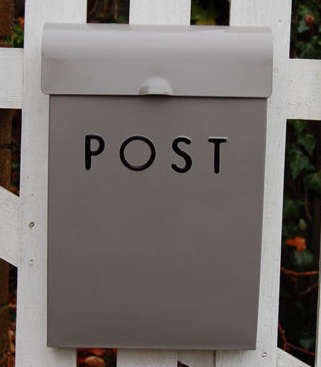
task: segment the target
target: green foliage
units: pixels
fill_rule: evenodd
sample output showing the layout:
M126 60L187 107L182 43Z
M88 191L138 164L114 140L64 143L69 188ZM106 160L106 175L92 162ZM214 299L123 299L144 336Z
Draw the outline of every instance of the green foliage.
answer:
M321 31L321 7L320 0L293 0L293 11L291 35L291 57L297 58L321 59L321 39L320 35Z
M287 199L285 198L284 202L283 213L283 217L286 218L298 219L301 215L302 208L304 208L304 202L301 200L295 200Z
M292 264L295 268L305 269L312 265L313 263L314 258L313 254L310 250L306 249L305 251L300 252L295 250L291 252L290 256L290 260Z
M229 25L229 14L230 0L192 0L192 5L191 24L204 25Z
M319 196L321 196L321 169L320 171L307 175L304 179L304 184L307 189L308 190L312 191L315 194Z
M312 162L316 148L317 140L313 133L309 129L306 122L296 120L288 122L288 134L293 137L287 141L286 156L287 163L294 181L298 179L301 174L306 174L302 183L306 190L314 189L317 193L320 184L321 184L320 180L321 176L315 165Z
M311 335L311 333L307 332L303 335L303 337L299 339L299 345L303 348L307 350L312 351L314 348L315 343L316 339L314 335Z
M318 218L318 209L320 212L321 186L321 159L320 155L321 147L321 126L317 123L299 120L292 120L287 123L287 134L285 168L284 195L282 241L282 266L290 271L303 272L309 272L314 270L318 267L319 247L320 239L315 233L320 233L320 223L316 222ZM292 278L284 274L281 276L280 309L280 323L286 332L287 340L292 344L302 348L307 351L314 352L315 340L315 315L317 303L317 288L314 284L317 280L315 276L308 276ZM313 365L313 357L307 353L291 350L289 351L309 364ZM284 343L280 338L280 348Z
M128 23L129 19L129 0L87 0L88 5L87 8L87 19L89 23Z
M296 180L301 173L303 173L313 171L314 168L310 161L309 157L301 150L298 144L294 144L290 146L289 146L287 150L287 154L290 168L293 180Z
M316 145L316 140L314 136L312 134L308 133L304 135L298 137L298 144L305 148L305 151L311 156L312 156Z
M17 23L16 22L13 26L13 31L11 37L7 39L7 43L12 47L17 48L23 48L24 42L24 29Z
M306 221L302 218L301 217L298 224L298 228L303 232L306 231L308 226L307 225Z

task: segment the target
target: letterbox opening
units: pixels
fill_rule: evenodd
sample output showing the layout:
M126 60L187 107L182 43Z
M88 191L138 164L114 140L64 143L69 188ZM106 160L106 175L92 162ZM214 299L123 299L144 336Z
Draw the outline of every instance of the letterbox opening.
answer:
M262 223L267 99L272 90L272 37L269 29L252 27L156 26L49 24L44 28L42 72L42 91L50 96L48 222L48 345L56 347L102 347L180 349L255 349L256 343Z

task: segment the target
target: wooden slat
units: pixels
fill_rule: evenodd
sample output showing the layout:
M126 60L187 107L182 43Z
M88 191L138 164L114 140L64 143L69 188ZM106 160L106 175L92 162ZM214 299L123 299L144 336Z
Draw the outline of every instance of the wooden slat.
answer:
M292 59L289 63L289 96L287 117L290 119L321 120L321 60L314 60Z
M298 359L294 357L288 353L280 349L278 349L277 354L277 367L306 367L310 366L306 364Z
M23 93L24 101L22 131L22 145L21 198L22 202L20 227L21 243L18 279L18 289L16 363L16 367L71 367L76 366L76 354L74 350L60 350L46 347L46 302L47 226L47 175L48 129L49 113L48 96L43 95L40 90L41 70L41 42L43 25L46 21L59 22L86 22L86 0L31 0L26 2L25 19L24 79L24 89Z
M190 23L191 5L191 0L130 0L130 24L152 24L175 25L184 25Z
M117 357L117 366L126 367L177 367L177 352L173 351L167 351L145 350L119 350Z
M130 0L130 24L167 24L186 25L190 23L191 0ZM118 350L117 367L125 367L134 366L141 367L146 365L146 361L148 361L148 366L167 367L176 367L178 354L172 351L146 351ZM202 351L199 359L202 361Z
M211 351L179 351L177 357L178 361L189 367L215 367L215 355L216 354Z
M19 245L18 232L19 212L20 202L19 198L5 189L0 186L0 257L11 264L17 266L18 262L18 255Z
M33 0L27 2L26 17L25 86L22 94L22 50L0 50L0 108L21 108L23 94L25 102L23 122L22 171L21 193L23 206L21 224L22 241L19 282L17 344L17 367L26 366L40 367L47 366L71 367L75 365L75 353L71 351L46 349L46 217L48 98L40 93L40 39L42 26L45 20L56 21L85 21L86 7L86 0ZM264 366L276 366L276 330L278 290L279 239L281 231L282 180L284 144L285 117L293 116L298 109L299 96L291 94L295 89L311 77L309 68L305 69L307 76L300 81L297 76L290 90L291 104L287 102L287 64L285 60L288 53L288 45L290 1L240 0L233 0L232 9L232 24L273 24L276 36L276 61L274 91L269 114L268 146L263 253L259 332L259 343L257 352L218 352L218 367ZM131 23L178 24L185 24L189 22L190 0L131 0ZM119 366L173 366L178 358L183 358L182 362L194 366L208 366L212 364L212 352L135 351L121 350L117 361ZM3 208L8 210L6 217L16 216L18 211L18 200L12 198L7 201L0 195L1 213L1 223ZM297 361L291 360L279 352L279 366L296 365ZM300 106L301 113L307 118L314 118L320 115L317 108L317 102L312 102L312 111L308 117ZM319 97L315 91L318 87L316 82L309 92L309 100ZM17 262L17 250L14 255L6 255L11 262ZM286 116L285 108L288 104L290 113ZM29 222L35 222L35 227L29 226Z
M23 49L5 48L0 48L0 108L22 108L23 74Z
M177 363L178 361L190 367L214 367L214 353L211 351L171 351L149 350L119 350L117 358L117 366L126 367L177 367Z
M291 0L233 0L231 4L231 25L265 25L273 27L274 39L274 72L273 95L269 102L268 114L265 186L262 259L260 289L260 293L257 350L242 352L216 352L216 367L251 367L276 366L277 352L277 331L279 287L279 275L282 214L285 141L286 113L287 100L289 40L290 36Z

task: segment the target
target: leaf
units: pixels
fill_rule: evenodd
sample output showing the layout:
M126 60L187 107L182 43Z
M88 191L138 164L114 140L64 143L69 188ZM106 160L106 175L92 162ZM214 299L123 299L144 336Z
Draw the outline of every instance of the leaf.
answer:
M295 251L292 252L291 257L291 263L296 266L299 267L306 267L310 266L313 262L314 257L312 252L310 250L306 249L306 250L301 252Z
M311 163L308 156L305 155L301 150L296 147L296 145L291 145L289 149L288 150L288 157L290 162L289 164L293 180L296 180L300 174L304 171L306 172L313 171L314 167Z
M312 335L308 335L304 337L300 339L299 338L299 342L300 346L307 350L313 350L315 345L315 339Z
M288 224L289 223L283 223L282 232L283 243L285 244L285 240L288 238L294 237L297 233L298 231L297 226L292 223Z
M308 25L306 24L304 20L301 20L297 28L298 33L302 33L309 30L310 29Z
M216 20L218 13L217 15L216 9L213 5L208 8L205 9L197 3L192 4L192 13L193 23L197 25L216 25Z
M291 217L296 219L300 217L301 215L301 210L304 206L304 202L301 200L297 200L285 199L284 202L283 213L283 217L286 218L287 218Z
M304 179L304 183L306 188L312 191L318 195L321 195L321 170L318 172L307 175Z
M311 134L309 133L301 136L300 135L297 141L298 143L299 144L304 147L304 148L311 157L316 147L316 141L315 137Z
M300 136L303 132L305 129L305 122L301 120L294 120L289 123L293 126L296 136Z
M299 229L302 231L306 231L307 227L307 225L306 221L302 218L300 218L298 225Z

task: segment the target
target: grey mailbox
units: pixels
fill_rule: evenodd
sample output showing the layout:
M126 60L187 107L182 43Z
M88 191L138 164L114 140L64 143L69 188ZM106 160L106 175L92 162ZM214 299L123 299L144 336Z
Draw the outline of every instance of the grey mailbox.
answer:
M272 37L269 30L262 28L97 25L53 24L45 26L43 44L42 91L50 96L48 252L48 345L62 347L96 347L202 349L252 349L256 346L262 219L267 97L271 95L272 72Z

